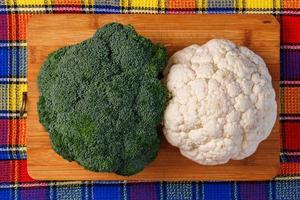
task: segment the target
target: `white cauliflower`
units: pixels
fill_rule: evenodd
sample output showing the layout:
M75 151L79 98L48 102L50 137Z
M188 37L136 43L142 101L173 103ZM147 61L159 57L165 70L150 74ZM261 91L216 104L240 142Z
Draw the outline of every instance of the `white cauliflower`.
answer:
M242 46L238 47L233 43L227 40L214 39L201 46L197 45L192 45L176 53L170 58L168 66L165 72L165 81L172 98L169 103L164 114L164 133L169 143L180 148L181 153L188 158L198 163L208 165L222 164L228 162L230 159L239 160L249 156L255 152L259 143L267 138L271 131L276 119L277 108L274 89L273 89L270 75L263 59L247 48Z

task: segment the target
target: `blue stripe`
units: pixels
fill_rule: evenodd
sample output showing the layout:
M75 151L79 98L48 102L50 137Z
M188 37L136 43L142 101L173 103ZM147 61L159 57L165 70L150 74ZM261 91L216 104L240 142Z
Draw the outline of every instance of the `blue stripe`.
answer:
M19 148L23 147L22 148L26 146L23 145L10 145L4 144L6 145L0 144L0 148Z
M81 187L81 196L82 198L80 199L85 200L86 198L85 199L86 194L86 190L85 192L86 188L86 184L82 184Z
M8 48L2 48L1 46L0 51L0 76L7 77L8 75L8 56L9 58L8 54L9 54Z
M192 182L192 199L196 199L196 191L197 183L196 182Z
M120 7L119 6L107 5L94 5L93 8L96 9L104 9L113 10L117 12L119 11Z
M160 200L161 199L160 196L160 184L158 181L155 185L156 196L157 197L155 198Z
M275 200L276 198L276 187L275 183L277 182L273 181L271 182L272 194L269 196L273 197L270 199Z
M4 11L6 7L5 5L0 5L0 14L7 14L7 11Z
M19 116L15 117L8 116L10 117L6 116L0 116L0 120L4 120L8 119L6 120L15 119L20 119L20 117Z
M228 13L229 14L234 13L234 8L223 8L219 7L221 8L207 8L208 13Z
M0 47L0 77L26 77L27 56L27 48L25 47L21 47L16 46L12 47Z
M244 200L245 199L250 200L254 199L275 200L300 200L300 180L288 180L286 181L272 181L271 184L267 181L263 182L248 182L249 195L243 196L238 196L238 199ZM1 199L13 199L15 196L15 192L17 192L16 199L49 199L51 195L53 199L57 199L58 187L60 196L70 199L74 199L76 196L72 197L72 193L77 185L71 185L53 186L53 190L51 192L49 187L25 187L27 186L14 188L13 183L9 184L5 183L0 183L0 195ZM233 182L205 182L204 200L209 199L216 200L220 199L225 200L230 199L235 199L234 197ZM95 199L123 199L122 190L124 184L105 184L98 183L94 184L88 184L88 190L94 193L87 196L90 200L93 195ZM260 196L255 188L252 188L257 184L262 184L266 186L262 190L267 196ZM199 195L197 198L193 195L192 199L202 199L201 182L192 183L199 188ZM180 192L180 183L167 183L176 185L175 184L179 186L176 192ZM82 192L81 199L85 199L85 192ZM244 183L239 181L237 184L238 187ZM128 188L133 184L129 184L125 187ZM82 184L81 187L84 188L87 186ZM171 195L169 199L174 199Z
M296 163L300 162L300 155L281 155L280 157L280 161L283 162L296 162Z
M94 198L95 200L98 199L123 199L123 184L107 184L95 183L93 187L94 194Z
M1 81L0 79L0 84L24 84L28 82L26 81L22 81L16 80L18 81L11 81L5 80ZM20 78L26 78L24 77L17 77ZM1 76L0 78L2 78ZM7 78L6 76L5 78ZM1 113L1 109L0 111Z
M167 200L167 182L163 182L162 186L163 192L163 196L162 200Z
M12 67L13 61L13 52L11 47L8 47L8 55L7 64L8 68L7 66L8 71L7 72L7 76L10 77L12 76L12 69L13 65Z
M205 198L203 199L208 200L212 199L217 200L230 200L232 199L231 192L232 188L231 187L232 184L228 184L228 182L205 182L204 185L205 191L204 189L205 194Z
M286 50L280 49L280 80L284 80L285 78L285 67L284 69L285 64L284 66L285 60L285 53L284 51Z
M5 199L3 200L8 199L6 200L12 199L13 189L14 188L5 189L1 189L0 187L0 195L1 199Z
M16 67L14 69L16 70L15 73L17 76L20 74L20 67L21 69L20 63L20 59L21 55L19 54L23 54L22 53L19 48L14 48L15 50L15 57ZM19 28L18 26L17 28Z
M265 199L269 199L269 192L267 191L270 191L270 186L268 181L264 182L263 183L265 187L264 191L265 197Z
M53 198L53 200L57 200L57 186L55 185L53 186L52 187L52 194L51 194Z
M281 68L280 66L281 72L281 80L291 80L291 81L300 79L300 50L298 49L281 49L280 52L280 56Z
M0 110L0 114L8 114L21 113L18 111L14 111L4 110Z
M18 160L27 159L27 155L26 152L20 151L0 151L0 160Z

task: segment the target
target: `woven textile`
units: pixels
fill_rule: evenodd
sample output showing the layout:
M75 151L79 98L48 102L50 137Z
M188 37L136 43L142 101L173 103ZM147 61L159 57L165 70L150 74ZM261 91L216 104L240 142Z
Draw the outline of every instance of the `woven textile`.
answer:
M1 100L0 107L0 199L118 199L147 199L151 200L160 199L233 199L268 200L272 199L293 200L300 200L300 55L300 0L184 0L40 0L0 0L0 96ZM264 182L181 182L171 183L167 182L145 183L111 182L43 182L30 179L26 169L26 151L25 132L26 120L20 117L20 109L22 93L27 90L26 79L27 56L26 39L26 28L29 17L34 14L44 13L160 13L164 14L173 13L187 13L202 14L207 13L272 14L277 16L281 24L281 88L280 101L281 105L280 116L282 127L282 141L280 158L281 162L279 173L275 180Z

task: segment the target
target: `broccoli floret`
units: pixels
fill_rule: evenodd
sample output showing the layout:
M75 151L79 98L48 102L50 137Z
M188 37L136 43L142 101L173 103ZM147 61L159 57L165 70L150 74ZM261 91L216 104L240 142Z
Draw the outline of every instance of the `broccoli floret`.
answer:
M49 133L53 149L64 158L70 161L75 161L89 170L96 171L114 172L121 175L130 175L140 172L145 166L155 159L159 149L160 142L157 127L161 120L167 99L167 91L158 78L167 63L167 55L166 50L163 46L153 44L150 40L138 35L132 26L126 26L116 23L111 23L97 30L94 36L78 44L62 48L50 54L42 67L38 77L38 82L40 94L38 105L39 120Z

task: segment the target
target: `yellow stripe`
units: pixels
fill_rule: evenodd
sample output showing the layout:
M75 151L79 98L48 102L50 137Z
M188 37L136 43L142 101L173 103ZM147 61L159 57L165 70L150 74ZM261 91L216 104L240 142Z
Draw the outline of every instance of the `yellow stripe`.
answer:
M129 0L125 0L124 2L123 0L125 8L126 7L129 7L130 4L131 7L138 8L153 8L157 9L158 7L163 6L162 8L166 7L165 6L165 1L163 0L160 1L156 0L157 1L150 0L146 1L134 0L130 0L130 2L127 1Z
M45 5L45 1L48 2L45 0L7 0L6 3L6 5ZM49 1L48 5L51 1L49 0L48 3Z
M6 3L6 5L31 5L36 6L34 5L38 6L37 5L39 6L44 5L51 5L51 2L54 2L55 5L55 1L47 0L7 0ZM75 1L73 1L77 3L78 2L82 2L83 5L89 5L93 6L95 2L94 0L82 0L78 1L79 0ZM65 0L65 2L70 3L72 3L72 1ZM63 0L62 3L64 2Z
M275 3L274 8L279 9L281 8L281 0L275 0L274 3L274 5Z
M234 3L234 7L239 9L240 11L243 7L243 0L235 0Z
M7 95L8 99L7 102L7 106L8 110L13 111L20 111L22 100L22 98L23 92L27 92L27 84L23 83L25 84L8 84L7 87Z
M84 0L84 5L88 6L92 6L95 5L95 1L93 0Z
M166 1L164 0L160 0L159 2L159 6L161 9L165 9L166 7Z
M126 8L127 7L129 7L129 0L120 0L120 6L122 6Z
M202 8L206 9L204 8L208 8L208 0L196 0L196 2L197 8L201 10Z
M273 0L247 0L245 1L246 7L246 9L266 9L273 8Z

